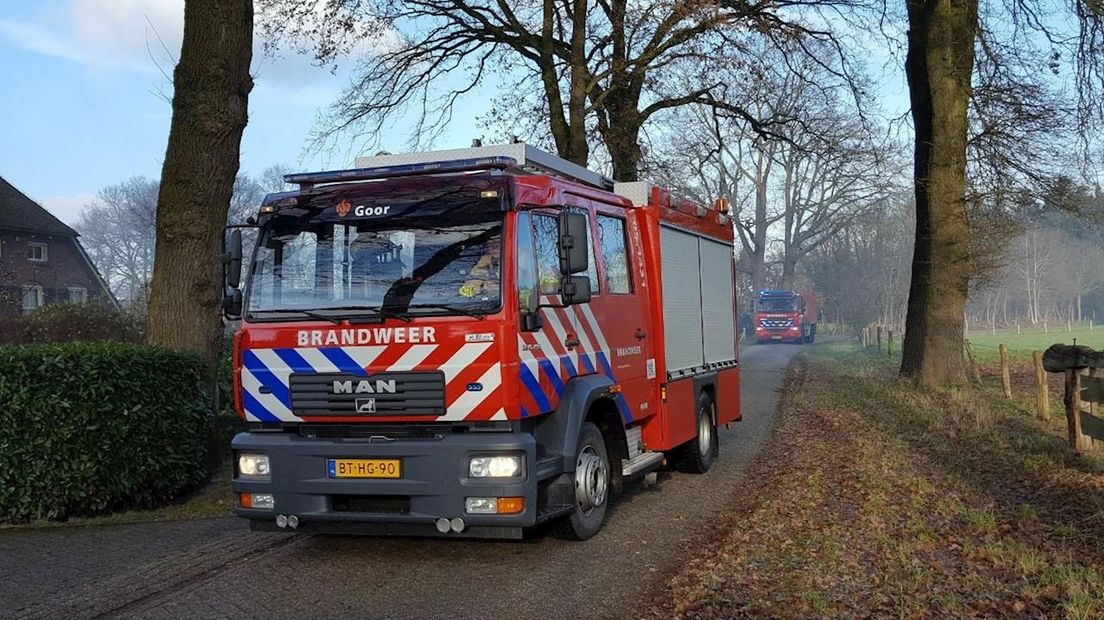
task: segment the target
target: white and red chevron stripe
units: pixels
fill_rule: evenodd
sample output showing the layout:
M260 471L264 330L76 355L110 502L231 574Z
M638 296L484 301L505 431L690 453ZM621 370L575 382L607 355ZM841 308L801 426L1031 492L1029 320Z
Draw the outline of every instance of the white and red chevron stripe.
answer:
M490 341L452 346L440 344L415 344L411 345L273 348L250 348L251 361L241 367L241 387L243 395L243 407L248 421L267 422L299 422L304 420L292 412L290 405L290 377L293 372L333 373L346 372L333 358L339 355L353 361L360 370L368 374L387 371L438 370L444 373L446 390L446 413L435 419L441 421L506 419L500 387L502 383L502 369L498 350ZM295 368L284 358L301 359L307 367ZM480 384L480 390L468 390L469 384Z

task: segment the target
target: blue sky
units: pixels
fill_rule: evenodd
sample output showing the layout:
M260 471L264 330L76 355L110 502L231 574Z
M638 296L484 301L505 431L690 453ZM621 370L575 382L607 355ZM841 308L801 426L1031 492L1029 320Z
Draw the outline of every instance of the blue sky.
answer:
M0 0L0 175L68 222L73 222L98 189L136 175L159 177L171 118L169 79L182 36L183 0ZM252 68L256 85L250 97L250 119L243 138L242 172L255 175L277 162L301 169L349 167L355 152L304 155L304 144L320 109L335 100L349 76L341 69L336 73L314 66L308 57L289 55L275 59L262 55L258 41ZM458 107L448 131L436 142L441 147L467 146L471 138L482 133L475 122L487 107L478 103L484 97L474 96ZM883 66L882 95L890 100L903 101L906 92L898 71ZM381 140L384 147L394 151L403 149L408 124L401 123Z
M0 0L0 165L0 175L70 223L99 188L136 175L159 177L171 115L171 84L164 74L170 74L182 35L183 0ZM351 162L344 149L337 153L303 157L305 140L320 109L335 100L348 76L313 66L309 57L291 55L276 59L260 55L259 46L252 65L256 84L250 98L250 119L243 138L242 171L256 175L271 164L284 163L297 168L347 167ZM482 111L465 108L471 116L458 115L440 144L464 147L477 132L474 116ZM392 150L403 148L402 126L383 145Z

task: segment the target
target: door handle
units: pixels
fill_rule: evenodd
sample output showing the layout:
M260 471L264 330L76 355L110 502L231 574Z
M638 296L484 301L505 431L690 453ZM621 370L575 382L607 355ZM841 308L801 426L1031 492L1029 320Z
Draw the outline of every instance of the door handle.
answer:
M634 334L635 338L639 340L643 340L647 335L645 331L639 328L638 328Z

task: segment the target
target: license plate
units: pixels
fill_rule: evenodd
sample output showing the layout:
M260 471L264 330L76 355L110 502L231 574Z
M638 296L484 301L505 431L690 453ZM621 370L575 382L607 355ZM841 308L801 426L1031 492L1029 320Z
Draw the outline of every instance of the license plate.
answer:
M776 336L772 336L772 339L777 340L781 340L783 339L782 336L778 335L774 335Z
M401 459L328 459L328 477L333 478L385 478L396 479L402 476Z

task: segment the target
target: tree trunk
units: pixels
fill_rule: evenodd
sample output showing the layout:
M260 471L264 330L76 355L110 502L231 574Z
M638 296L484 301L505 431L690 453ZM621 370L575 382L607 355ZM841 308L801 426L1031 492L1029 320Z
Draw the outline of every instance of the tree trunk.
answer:
M909 29L906 67L915 132L914 176L917 216L914 254L901 374L924 386L965 382L963 354L966 300L970 275L965 195L967 118L978 16L977 0L908 0Z
M796 274L796 257L792 256L793 249L791 248L785 255L782 262L783 266L781 281L781 289L786 290L793 290L793 287Z
M611 125L606 146L611 158L613 179L619 182L629 182L639 180L639 164L643 157L642 149L639 144L639 125L634 122L616 119L616 115L611 114ZM626 115L637 116L634 104L631 109L626 108L621 112Z
M757 294L764 286L765 276L765 258L767 247L768 220L767 213L767 177L762 175L757 175L755 186L755 219L753 237L753 246L755 250L750 257L751 265L753 291Z
M215 369L221 345L222 331L220 304L223 289L222 236L238 167L241 136L247 121L247 100L253 84L249 71L252 50L253 8L251 0L186 0L183 44L174 75L173 113L158 200L155 259L149 302L147 337L151 344L199 352Z

